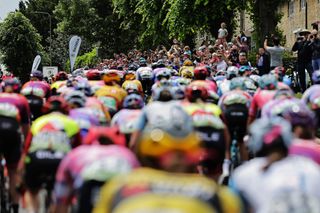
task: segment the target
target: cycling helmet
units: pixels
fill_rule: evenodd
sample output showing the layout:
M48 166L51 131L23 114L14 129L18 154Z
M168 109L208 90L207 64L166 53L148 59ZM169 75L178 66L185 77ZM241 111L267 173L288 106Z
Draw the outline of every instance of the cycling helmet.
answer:
M37 70L32 72L31 71L30 77L32 78L36 78L41 81L42 79L43 81L43 75L41 71Z
M251 67L249 66L241 66L239 69L239 73L243 73L247 71L250 71L251 73Z
M124 76L124 80L135 80L136 79L136 75L135 71L131 70L130 70L126 71L126 72Z
M107 84L111 84L109 83L115 82L119 84L121 80L121 76L119 74L117 70L106 70L105 72L104 70L103 79L102 77L103 81Z
M166 102L174 99L174 93L173 89L169 86L162 86L153 90L152 97L153 100L156 101L161 101Z
M66 72L62 71L61 71L57 73L55 77L56 81L61 81L68 80L68 74Z
M95 69L91 70L89 70L86 74L87 79L90 80L101 80L101 75L99 70Z
M205 80L209 75L209 74L208 70L206 66L199 66L195 68L194 71L194 78L197 80Z
M45 103L42 109L43 113L46 114L56 111L66 114L68 114L69 110L69 106L67 102L62 97L58 96L51 96Z
M109 127L101 127L97 126L93 128L90 128L88 132L88 133L84 139L83 144L94 144L98 142L99 144L104 145L110 145L114 144L122 146L125 146L126 144L126 139L124 134L122 134L117 126Z
M155 71L157 80L159 80L159 81L164 78L168 80L170 79L171 75L171 71L169 69L165 68L157 68Z
M244 90L242 91L246 90L246 87L244 78L240 77L235 77L237 78L233 78L230 82L230 90L234 90L238 88L239 89Z
M205 85L195 85L191 83L191 84L187 86L185 91L187 99L191 102L195 102L198 99L204 100L205 102L208 97L208 91Z
M154 75L153 77L153 73L152 68L148 67L142 67L137 70L138 76L138 80L149 80L153 79Z
M160 59L161 60L158 60L157 64L157 68L165 68L166 66L164 60Z
M316 128L317 124L317 121L316 116L313 111L312 111L306 106L302 104L298 105L294 105L285 111L282 115L286 120L290 122L293 127L298 126L300 126L308 128L312 128L312 129Z
M141 66L146 66L147 64L147 62L145 58L141 57L139 60L140 67Z
M275 90L277 87L278 82L275 76L271 74L267 74L265 75L264 75L260 78L259 83L259 87L263 90Z
M187 59L183 62L183 66L193 66L193 62L191 60Z
M188 79L193 79L194 75L194 72L186 67L182 67L180 73L181 77Z
M249 133L250 137L249 136L248 146L250 150L254 154L258 156L266 156L268 153L276 148L281 148L284 152L288 151L288 147L291 145L292 139L291 125L288 121L282 118L278 117L274 117L273 119L263 118L257 120L251 125L249 129Z
M126 96L123 102L123 108L128 109L139 109L143 108L144 104L143 98L139 95L135 94L131 94L127 96Z
M174 95L174 99L177 100L183 100L185 97L185 87L183 86L175 86L172 88Z
M295 97L293 91L290 89L280 89L279 91L278 89L273 98L274 99L290 99Z
M259 79L262 77L258 75L250 75L249 78L253 80L258 87L259 82Z
M316 70L318 71L314 71L312 75L312 80L314 84L320 84L320 70Z
M291 78L287 76L284 76L282 80L283 83L290 87L292 84Z
M3 80L1 84L2 86L2 90L5 92L10 92L19 93L21 88L21 83L19 79L15 78L10 78ZM11 87L12 88L11 90L7 88L7 87Z
M93 92L90 85L87 83L83 82L79 82L75 87L75 90L80 91L86 95L84 96L91 97L93 94Z
M128 70L134 71L138 71L137 70L139 67L139 65L135 63L131 63L128 67Z
M86 101L86 97L83 92L79 91L73 91L69 92L65 97L65 100L71 105L75 105L77 107L82 107L84 106Z
M233 78L237 77L238 75L239 69L235 66L232 66L228 67L228 68L226 72L227 73L226 76L227 79L230 80Z
M73 71L72 74L73 77L82 76L80 77L85 77L84 70L82 69L77 69ZM90 71L89 69L88 73Z

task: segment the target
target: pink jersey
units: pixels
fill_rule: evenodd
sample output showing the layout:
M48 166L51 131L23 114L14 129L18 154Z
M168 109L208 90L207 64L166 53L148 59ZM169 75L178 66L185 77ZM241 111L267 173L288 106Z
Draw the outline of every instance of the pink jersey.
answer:
M56 203L63 203L67 204L70 203L75 191L79 189L85 180L95 180L103 182L116 175L129 173L133 169L139 167L139 163L134 154L127 148L115 145L83 145L72 150L62 161L59 166L56 177L55 192Z
M21 124L29 124L30 122L30 111L27 99L23 96L19 94L9 93L0 93L0 116L10 117L14 118L19 122L21 122Z
M22 88L21 90L21 94L25 96L32 95L42 98L48 98L50 94L50 86L46 82L40 81L30 81L26 83L25 83Z
M262 110L263 106L269 102L271 100L272 100L277 91L278 90L261 90L259 88L253 97L252 102L250 106L249 112L249 116L254 117L256 117L258 113Z
M319 166L320 164L320 144L318 144L313 140L309 140L295 139L290 147L289 151L290 155L295 155L304 156L311 159L317 163Z

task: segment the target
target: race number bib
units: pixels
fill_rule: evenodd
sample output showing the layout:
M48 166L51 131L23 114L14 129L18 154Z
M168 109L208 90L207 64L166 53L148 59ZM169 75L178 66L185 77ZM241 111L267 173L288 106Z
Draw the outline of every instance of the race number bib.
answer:
M59 131L44 131L35 135L32 139L31 146L29 150L30 153L33 152L40 150L47 150L47 149L65 153L68 153L71 149L70 140L67 135L63 132Z

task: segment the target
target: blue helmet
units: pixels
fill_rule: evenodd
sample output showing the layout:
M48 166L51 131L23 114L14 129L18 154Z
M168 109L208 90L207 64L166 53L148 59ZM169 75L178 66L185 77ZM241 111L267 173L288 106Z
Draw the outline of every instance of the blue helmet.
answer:
M245 79L241 77L235 77L237 78L233 78L230 82L230 90L233 90L238 88L242 90L245 90L246 89L245 80Z
M276 78L277 77L271 74L266 74L262 76L259 80L259 87L264 90L275 90L277 87L278 82Z
M312 80L314 84L320 84L320 70L317 70L313 72L312 76Z
M123 103L123 108L130 109L139 109L143 108L144 104L143 98L140 95L136 94L131 94L127 96L126 96Z

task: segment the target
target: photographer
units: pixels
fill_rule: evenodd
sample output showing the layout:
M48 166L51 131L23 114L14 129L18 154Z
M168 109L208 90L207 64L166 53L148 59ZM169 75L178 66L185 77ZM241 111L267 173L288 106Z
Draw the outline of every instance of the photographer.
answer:
M306 89L306 81L305 70L307 70L311 80L312 78L312 74L313 70L312 65L312 50L310 44L310 39L307 38L310 34L310 32L305 30L299 33L300 36L297 39L292 48L292 52L298 51L297 66L297 70L299 74L299 79L301 88L301 92L304 92Z
M318 31L316 30L312 30L311 34L309 36L309 40L311 41L310 45L312 50L312 62L313 70L315 71L320 69L320 40L317 35L318 33Z

